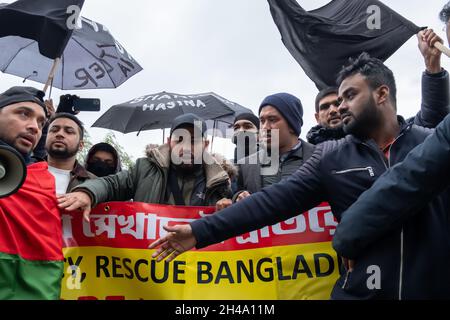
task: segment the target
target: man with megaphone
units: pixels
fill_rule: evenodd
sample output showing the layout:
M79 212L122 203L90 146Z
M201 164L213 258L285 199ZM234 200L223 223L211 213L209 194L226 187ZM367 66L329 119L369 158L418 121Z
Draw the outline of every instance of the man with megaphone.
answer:
M46 162L33 163L30 155L41 137L42 129L48 118L48 113L43 98L45 93L31 87L14 87L0 94L0 145L0 161L2 165L4 177L0 179L0 300L7 299L59 299L61 280L63 273L62 236L60 213L57 205L54 178L48 170L48 166Z

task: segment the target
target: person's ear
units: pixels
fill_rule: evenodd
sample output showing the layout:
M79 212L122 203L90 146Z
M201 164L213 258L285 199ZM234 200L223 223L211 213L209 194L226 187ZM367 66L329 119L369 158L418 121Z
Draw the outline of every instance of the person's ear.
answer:
M167 139L166 143L170 145L171 137L167 137Z
M79 146L78 150L81 152L83 150L84 146L84 140L80 140Z
M387 85L383 85L379 87L376 92L376 100L377 104L381 104L385 103L389 100L390 96L390 90L388 86Z
M315 113L315 118L317 123L319 123L319 113Z

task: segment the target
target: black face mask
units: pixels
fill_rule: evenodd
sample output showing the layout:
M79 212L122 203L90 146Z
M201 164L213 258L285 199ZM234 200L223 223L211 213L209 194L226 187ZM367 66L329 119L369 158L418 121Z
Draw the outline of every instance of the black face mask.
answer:
M247 157L252 154L256 152L258 148L257 133L240 131L235 133L232 138L232 142L236 145L235 154L235 160L238 160Z
M94 174L98 177L102 177L107 176L116 172L115 168L100 160L98 161L92 162L87 164L86 169L90 172Z

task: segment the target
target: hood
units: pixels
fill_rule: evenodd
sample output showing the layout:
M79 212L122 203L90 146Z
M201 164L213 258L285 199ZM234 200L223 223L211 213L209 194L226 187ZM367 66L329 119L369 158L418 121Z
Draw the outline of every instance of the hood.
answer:
M90 150L89 150L85 160L85 167L88 162L89 159L98 151L104 151L109 152L113 154L116 160L115 163L116 161L115 169L116 167L116 173L122 170L121 165L121 161L119 155L117 151L114 147L107 143L102 142L97 144L93 145Z

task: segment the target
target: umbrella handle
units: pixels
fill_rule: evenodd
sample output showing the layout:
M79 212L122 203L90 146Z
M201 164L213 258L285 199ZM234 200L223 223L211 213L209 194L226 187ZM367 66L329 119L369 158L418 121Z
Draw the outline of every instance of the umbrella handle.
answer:
M46 93L48 88L51 84L53 82L54 76L56 72L56 69L61 59L62 58L56 58L53 63L52 69L51 70L47 81L43 89L44 93Z
M448 57L450 57L450 49L446 47L441 43L440 42L436 42L434 45L435 49L436 48L443 53Z

